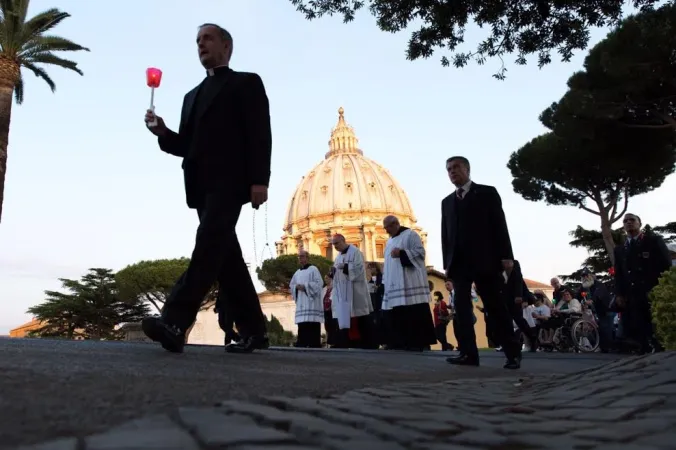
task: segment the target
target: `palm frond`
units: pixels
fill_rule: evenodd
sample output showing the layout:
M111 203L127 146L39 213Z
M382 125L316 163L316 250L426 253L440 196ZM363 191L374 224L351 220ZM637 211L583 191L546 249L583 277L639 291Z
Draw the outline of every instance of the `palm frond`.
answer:
M31 71L38 77L43 79L48 85L53 92L55 92L56 88L55 84L44 69L40 67L35 65L31 62L24 61L23 66Z
M24 97L24 85L23 78L21 72L19 72L19 76L15 84L14 91L15 100L18 105L22 104Z
M20 53L20 56L26 58L30 58L32 54L45 52L66 51L90 51L88 48L81 46L70 40L57 36L36 36L24 45Z
M22 43L27 43L36 36L37 36L48 31L56 26L66 18L71 17L69 13L62 12L55 8L43 12L33 17L23 24L22 29L22 35L20 41Z
M57 56L52 53L48 52L43 53L36 54L28 59L23 59L22 64L27 67L27 63L32 65L37 63L54 65L74 71L83 76L83 72L77 67L77 63L73 61Z
M3 18L8 16L14 9L14 0L0 0L0 12Z

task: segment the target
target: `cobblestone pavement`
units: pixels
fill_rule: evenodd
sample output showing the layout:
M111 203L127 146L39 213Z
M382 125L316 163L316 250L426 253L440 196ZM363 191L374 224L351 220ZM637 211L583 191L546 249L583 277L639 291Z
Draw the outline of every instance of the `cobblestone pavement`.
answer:
M517 449L639 449L644 450L673 448L676 441L676 353L664 353L645 357L629 358L574 373L561 371L558 375L501 373L499 378L472 376L483 370L467 368L453 381L385 384L331 395L296 396L264 395L250 401L232 400L212 403L211 407L183 407L128 422L98 434L63 439L25 448L33 450L176 449L294 450L318 448L327 449L482 449L508 450ZM459 379L461 374L471 379Z
M150 415L164 414L183 406L213 406L215 401L235 400L250 401L260 397L279 395L290 397L326 397L361 388L382 386L405 382L433 383L470 376L477 379L505 376L502 355L493 351L483 353L481 368L457 368L444 363L442 352L409 353L404 352L334 350L299 351L268 351L247 355L225 354L221 346L188 347L182 355L165 353L158 345L139 343L49 340L45 339L0 339L0 449L46 441L60 436L87 435L103 431L127 421ZM612 356L599 354L575 355L537 353L525 355L522 374L573 373L616 359Z

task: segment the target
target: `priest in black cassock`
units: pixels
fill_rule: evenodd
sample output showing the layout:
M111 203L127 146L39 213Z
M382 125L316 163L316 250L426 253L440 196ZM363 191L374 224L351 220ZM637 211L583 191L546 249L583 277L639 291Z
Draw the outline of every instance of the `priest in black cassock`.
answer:
M160 317L147 317L142 323L145 334L171 352L183 352L185 332L194 322L201 303L211 287L217 280L224 297L218 299L219 309L226 310L242 338L237 343L226 343L226 351L238 353L249 353L269 346L264 316L237 238L235 228L243 205L250 202L255 209L268 200L272 142L268 99L262 81L258 74L234 71L228 66L233 48L233 39L229 32L216 24L205 24L199 27L196 41L199 58L206 71L206 78L184 97L178 133L168 129L161 117L156 116L152 110L147 111L145 120L149 130L158 137L160 150L181 158L188 207L197 210L200 222L189 267L177 282L166 302Z

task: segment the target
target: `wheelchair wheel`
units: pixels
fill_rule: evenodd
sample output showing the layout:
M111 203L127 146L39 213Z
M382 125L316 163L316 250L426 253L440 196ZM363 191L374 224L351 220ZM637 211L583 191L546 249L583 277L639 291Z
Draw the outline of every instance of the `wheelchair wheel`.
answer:
M599 348L600 335L597 327L592 323L583 319L577 319L571 327L571 338L577 350L583 353L589 353L594 352Z

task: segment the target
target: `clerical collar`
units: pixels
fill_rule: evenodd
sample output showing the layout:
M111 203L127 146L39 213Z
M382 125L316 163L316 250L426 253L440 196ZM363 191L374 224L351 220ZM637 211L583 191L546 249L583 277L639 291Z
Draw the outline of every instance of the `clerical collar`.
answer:
M310 264L306 264L302 266L301 266L300 270L304 270L310 267Z
M208 69L206 70L207 76L223 75L229 72L230 68L226 65L221 65L223 66L218 66L214 68Z
M401 233L409 229L410 228L406 227L400 226L398 231L393 237L399 236Z

